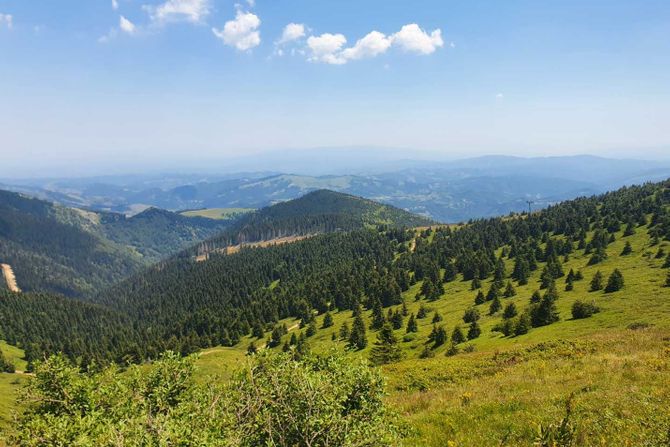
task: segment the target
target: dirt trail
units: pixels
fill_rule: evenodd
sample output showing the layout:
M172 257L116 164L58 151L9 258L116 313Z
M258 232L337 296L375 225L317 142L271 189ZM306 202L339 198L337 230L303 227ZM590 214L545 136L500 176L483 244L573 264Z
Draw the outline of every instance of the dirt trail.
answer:
M0 264L1 269L9 290L18 293L22 291L18 286L15 275L12 268L9 264Z

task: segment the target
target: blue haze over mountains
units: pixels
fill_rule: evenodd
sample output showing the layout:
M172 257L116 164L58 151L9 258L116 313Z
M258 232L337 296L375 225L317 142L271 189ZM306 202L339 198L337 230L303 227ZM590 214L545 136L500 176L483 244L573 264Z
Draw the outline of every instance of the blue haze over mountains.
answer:
M567 199L600 193L626 185L661 180L670 177L670 162L610 159L592 156L525 158L502 156L489 156L453 161L409 160L383 156L382 152L354 157L356 149L348 151L294 154L291 159L278 156L256 157L238 160L222 168L221 173L193 174L157 174L86 177L70 179L0 179L0 189L14 190L70 206L129 213L134 213L151 206L172 210L233 207L258 208L298 197L313 190L326 189L352 194L395 206L445 222L457 222L527 210L529 200L536 209Z

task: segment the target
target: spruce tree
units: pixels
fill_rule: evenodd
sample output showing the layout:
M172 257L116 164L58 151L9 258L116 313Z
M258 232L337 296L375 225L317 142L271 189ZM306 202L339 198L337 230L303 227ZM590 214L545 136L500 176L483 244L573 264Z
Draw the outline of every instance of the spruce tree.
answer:
M429 336L428 340L433 343L433 349L437 348L446 342L447 338L446 330L441 326L434 325L430 335Z
M556 301L558 297L555 287L551 287L545 294L540 302L531 307L531 323L533 327L545 326L553 323L559 320L559 314L556 305Z
M591 283L590 284L590 291L593 292L598 291L603 289L603 276L601 272L597 271L592 279Z
M317 331L317 327L315 321L313 321L308 324L305 334L307 338L315 335Z
M433 324L440 322L443 318L442 317L437 310L436 312L435 310L434 315L432 321Z
M457 345L466 341L466 339L460 327L456 326L453 331L451 339L453 343Z
M526 311L519 316L514 329L514 333L516 336L523 335L528 333L531 327L531 317Z
M491 303L489 309L489 315L493 315L496 313L501 310L502 306L500 299L496 296Z
M511 281L508 281L507 284L506 288L503 295L505 298L509 298L514 296L516 295L516 291Z
M633 250L632 251L632 246L628 240L625 245L623 251L622 249L621 255L624 256L631 254Z
M486 298L481 290L479 290L476 296L474 301L475 305L479 305L484 303L486 302Z
M481 329L477 321L475 321L471 323L470 324L467 336L468 340L472 340L478 338L481 334Z
M350 335L350 331L348 323L345 321L340 328L339 332L339 336L340 340L348 340ZM294 333L292 337L296 336L295 335Z
M355 318L351 331L349 338L348 346L352 349L360 350L365 348L367 345L366 327L361 315L360 315Z
M503 319L509 319L513 318L518 314L516 306L513 302L506 304L504 311L503 312Z
M605 293L612 293L618 291L622 289L624 285L624 279L622 273L617 269L615 269L608 279L608 282L605 288Z
M566 281L565 289L566 291L570 291L574 290L574 283L572 279L568 279L567 283Z
M393 313L391 320L392 327L396 330L402 328L403 324L403 320L404 320L401 312L397 310Z
M417 319L422 319L426 317L428 311L425 306L421 305L417 313Z
M409 318L407 325L406 330L407 333L418 332L418 325L415 318L414 314L412 313Z
M372 311L372 316L371 329L380 329L387 321L383 313L383 309L379 300L375 300Z
M258 350L254 342L252 341L248 346L247 351L247 355L251 355L256 354Z
M479 312L476 308L472 307L469 307L465 312L463 316L463 319L465 323L471 323L479 320L480 316Z
M323 329L333 326L334 322L333 321L332 314L331 316L330 312L326 312L326 314L324 315L322 327Z
M541 292L536 290L532 295L530 299L530 302L531 304L540 302L542 298Z
M373 364L378 365L386 364L398 361L402 358L402 353L390 323L385 323L377 335L377 340L370 354L370 360Z

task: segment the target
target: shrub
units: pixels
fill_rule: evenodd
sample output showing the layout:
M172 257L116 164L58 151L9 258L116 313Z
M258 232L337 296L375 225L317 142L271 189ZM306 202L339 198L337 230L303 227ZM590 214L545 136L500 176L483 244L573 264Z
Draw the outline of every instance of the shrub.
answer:
M112 366L99 373L82 373L59 355L36 365L36 374L26 390L29 408L21 417L9 441L10 445L117 445L120 439L123 445L215 445L235 447L249 447L262 445L367 446L379 447L397 444L398 437L393 418L385 407L382 375L363 364L337 354L320 357L307 356L301 361L292 360L291 355L266 350L256 355L245 369L224 384L214 380L204 385L193 381L194 357L182 358L170 353L165 354L150 367L132 367L124 373Z
M578 300L573 303L571 312L572 312L573 319L581 319L590 317L594 314L600 311L599 307L592 303L588 303Z

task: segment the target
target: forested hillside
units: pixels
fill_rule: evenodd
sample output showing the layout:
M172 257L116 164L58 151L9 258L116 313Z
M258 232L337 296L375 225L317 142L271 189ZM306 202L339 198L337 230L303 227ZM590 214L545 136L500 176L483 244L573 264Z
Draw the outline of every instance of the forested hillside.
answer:
M11 265L20 289L24 291L45 291L79 297L91 294L130 275L143 267L151 264L214 234L227 226L229 222L202 218L190 218L169 212L151 209L130 218L114 213L94 212L64 207L10 192L0 191L0 262Z
M318 190L307 194L297 199L277 204L243 216L222 234L205 242L198 247L199 252L206 252L222 247L244 243L279 238L289 236L300 236L341 231L350 231L367 227L387 226L392 227L411 227L431 225L434 221L391 206L381 204L358 197L326 190Z

